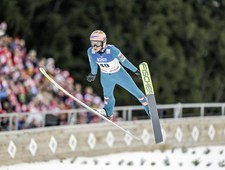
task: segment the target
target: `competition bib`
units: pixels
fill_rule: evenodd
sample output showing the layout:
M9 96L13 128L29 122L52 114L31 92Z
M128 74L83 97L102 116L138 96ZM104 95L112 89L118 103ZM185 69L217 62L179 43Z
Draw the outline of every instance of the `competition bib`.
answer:
M107 62L98 62L98 66L99 65L102 72L105 73L114 73L118 71L120 71L118 70L122 67L121 66L118 59L114 58L116 59L111 60L113 61Z

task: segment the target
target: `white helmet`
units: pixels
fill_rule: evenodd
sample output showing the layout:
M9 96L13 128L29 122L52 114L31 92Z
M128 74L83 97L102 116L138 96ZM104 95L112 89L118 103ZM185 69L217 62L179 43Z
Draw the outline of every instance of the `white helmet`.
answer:
M107 41L106 35L103 31L99 30L95 30L95 32L94 30L90 36L90 40L91 44L92 47L96 46L98 47L102 47L103 50L106 46L106 39Z

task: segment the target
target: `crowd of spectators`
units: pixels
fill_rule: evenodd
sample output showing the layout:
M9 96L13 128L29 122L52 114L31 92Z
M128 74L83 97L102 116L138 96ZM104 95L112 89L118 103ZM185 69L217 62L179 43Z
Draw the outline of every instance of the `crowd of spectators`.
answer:
M74 77L66 70L61 70L60 68L56 68L54 58L46 58L38 59L37 54L35 50L27 50L25 40L20 37L11 37L7 35L7 23L3 21L0 25L0 114L22 113L18 120L16 118L13 123L17 126L13 129L22 129L38 127L42 126L44 120L40 113L41 112L51 111L51 112L63 110L74 109L82 107L55 87L43 76L39 70L39 67L43 67L60 85L81 101L92 107L99 108L103 107L103 102L101 98L93 92L92 87L84 87L80 84L76 82ZM84 112L76 115L77 118L75 123L88 123L101 121L100 119L91 113ZM9 119L0 117L0 131L9 130ZM68 124L68 114L61 114L57 116L60 124ZM24 112L29 112L29 115L23 115Z

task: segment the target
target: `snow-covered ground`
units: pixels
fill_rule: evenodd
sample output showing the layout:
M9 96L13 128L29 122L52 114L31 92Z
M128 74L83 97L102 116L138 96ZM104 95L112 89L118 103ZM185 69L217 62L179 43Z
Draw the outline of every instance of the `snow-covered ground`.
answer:
M29 164L27 163L8 166L0 166L0 170L38 170L42 169L51 170L190 170L194 169L203 170L207 169L214 170L220 170L225 169L225 146L209 146L207 147L189 148L168 150L163 152L162 151L146 152L135 152L107 155L95 157L80 157L76 159L57 160L53 160L48 162L42 162Z

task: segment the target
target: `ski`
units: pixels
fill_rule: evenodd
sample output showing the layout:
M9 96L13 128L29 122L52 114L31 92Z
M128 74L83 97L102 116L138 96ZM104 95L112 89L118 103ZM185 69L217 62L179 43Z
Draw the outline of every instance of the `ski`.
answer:
M100 117L106 121L119 129L129 135L133 138L137 140L141 140L140 138L134 135L129 131L125 129L108 119L102 115L97 111L93 109L72 95L62 87L54 80L48 75L44 68L40 67L39 69L42 74L52 83L59 89L63 92L68 96L70 97L85 108L92 112L93 113Z
M148 100L148 104L150 112L152 123L153 130L156 144L162 142L163 140L159 118L154 92L153 86L150 73L148 66L149 65L145 62L144 62L140 64L139 67L141 74L144 87L146 96Z

